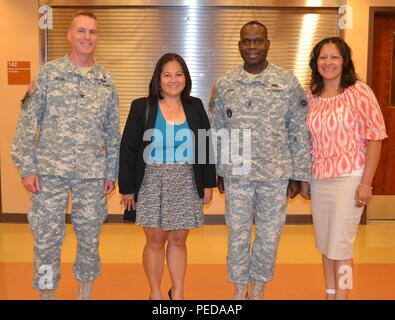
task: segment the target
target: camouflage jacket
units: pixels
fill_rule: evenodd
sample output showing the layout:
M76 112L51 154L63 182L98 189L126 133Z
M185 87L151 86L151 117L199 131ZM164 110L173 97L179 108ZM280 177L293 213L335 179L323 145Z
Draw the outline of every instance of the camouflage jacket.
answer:
M71 62L68 55L64 57L44 64L36 78L34 88L27 92L21 103L21 111L13 141L11 155L19 169L22 177L36 174L60 176L69 178L88 179L94 178L98 179L105 178L116 181L118 173L120 135L119 128L119 114L118 99L112 78L104 68L96 64L85 75Z
M269 63L268 67L261 73L255 76L248 74L241 65L230 71L217 81L217 95L210 106L209 111L212 128L217 132L223 128L230 136L230 153L240 155L242 159L242 164L236 164L241 158L229 156L228 160L224 159L218 144L219 139L213 144L217 146L217 172L219 176L255 181L268 181L290 179L310 181L311 174L310 138L306 120L308 110L307 101L303 90L296 77L289 72ZM232 135L236 128L240 130L240 145L235 144L238 135ZM244 139L251 139L250 147L243 143ZM248 168L244 171L241 167ZM247 134L244 137L242 131Z

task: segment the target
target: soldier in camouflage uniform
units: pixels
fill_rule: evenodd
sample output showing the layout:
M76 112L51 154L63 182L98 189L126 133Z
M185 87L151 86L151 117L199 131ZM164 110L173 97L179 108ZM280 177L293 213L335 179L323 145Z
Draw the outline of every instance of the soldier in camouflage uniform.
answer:
M65 233L65 215L68 202L68 193L72 192L72 222L77 236L77 255L73 270L75 278L79 280L79 299L91 299L92 281L100 274L100 261L98 251L98 239L102 224L107 215L106 202L106 194L112 193L118 172L119 146L120 142L118 100L112 78L107 71L96 63L93 56L97 41L97 24L95 15L81 11L74 16L68 32L68 38L72 48L71 52L64 57L43 65L35 81L22 101L22 107L13 142L11 155L21 173L23 185L32 193L31 205L28 216L34 239L34 271L33 287L39 290L43 299L54 299L60 276L60 261L61 247Z
M287 196L294 197L293 183L298 180L301 195L308 197L311 166L309 136L305 122L307 114L307 104L303 89L294 75L270 63L266 59L270 44L265 26L256 21L251 21L242 27L240 33L239 50L244 61L244 65L231 70L218 80L213 90L209 109L212 127L217 132L222 129L230 132L237 129L250 131L251 150L249 155L242 142L235 153L243 156L243 164L232 163L232 159L227 163L218 149L217 165L218 185L221 192L226 191L226 222L228 226L228 251L227 264L228 278L235 286L234 299L262 299L266 283L272 279L280 235L286 218ZM250 256L251 231L255 212L256 235ZM243 166L245 170L237 170ZM290 179L294 180L291 185Z

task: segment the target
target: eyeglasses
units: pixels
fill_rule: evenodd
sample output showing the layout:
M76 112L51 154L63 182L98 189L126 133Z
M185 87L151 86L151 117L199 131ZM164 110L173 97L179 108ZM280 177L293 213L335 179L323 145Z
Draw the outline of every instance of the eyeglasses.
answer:
M171 72L166 72L161 74L161 77L168 79L175 77L178 78L184 77L184 73L183 72L169 73Z

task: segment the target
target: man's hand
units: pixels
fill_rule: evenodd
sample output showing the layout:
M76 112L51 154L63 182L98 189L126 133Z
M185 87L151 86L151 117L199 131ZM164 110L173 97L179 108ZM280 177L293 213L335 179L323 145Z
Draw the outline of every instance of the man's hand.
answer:
M123 204L125 208L126 208L130 211L131 209L136 210L136 206L134 198L134 194L128 194L126 195L121 195L121 200L120 204Z
M218 189L221 194L225 193L224 181L223 177L219 176L217 176L217 185Z
M301 189L301 181L291 180L290 179L288 184L287 191L287 195L290 199L294 199L297 196Z
M25 188L29 191L34 193L40 191L40 180L38 176L39 175L30 175L32 176L23 177L22 179L22 183Z
M104 184L104 193L106 194L110 194L113 190L114 192L115 187L115 183L114 181L109 179L105 179Z
M306 181L302 181L301 183L301 187L300 194L304 199L309 200L311 199L310 189L310 185L309 182Z

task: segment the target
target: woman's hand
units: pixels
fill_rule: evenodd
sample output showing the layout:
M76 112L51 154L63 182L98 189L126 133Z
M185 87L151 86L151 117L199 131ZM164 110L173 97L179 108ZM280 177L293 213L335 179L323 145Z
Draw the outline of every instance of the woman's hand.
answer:
M371 186L373 179L380 157L382 142L381 140L368 140L368 143L365 156L365 162L364 171L357 189L355 195L355 207L363 207L368 204L368 203L372 197L372 188Z
M221 194L225 193L224 180L224 178L220 176L217 176L217 185L218 189Z
M362 207L363 207L368 204L372 197L372 190L371 186L363 184L360 184L357 189L356 191L355 198L355 202L356 200L355 206L359 208Z
M126 208L130 211L131 209L135 210L136 208L134 197L134 194L128 194L126 195L121 195L121 200L120 204L123 204L125 208Z
M203 203L205 204L209 204L207 203L211 202L212 198L212 192L213 194L212 188L204 188L204 196Z

